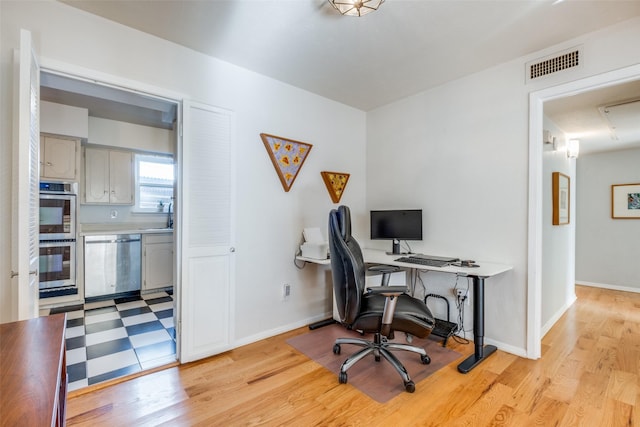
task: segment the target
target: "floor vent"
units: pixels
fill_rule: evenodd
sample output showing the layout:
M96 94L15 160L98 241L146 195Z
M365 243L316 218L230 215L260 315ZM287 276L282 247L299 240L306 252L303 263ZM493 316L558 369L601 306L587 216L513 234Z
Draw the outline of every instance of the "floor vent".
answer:
M526 77L527 82L564 70L579 68L582 64L582 48L573 48L564 52L532 61L526 64L527 76Z

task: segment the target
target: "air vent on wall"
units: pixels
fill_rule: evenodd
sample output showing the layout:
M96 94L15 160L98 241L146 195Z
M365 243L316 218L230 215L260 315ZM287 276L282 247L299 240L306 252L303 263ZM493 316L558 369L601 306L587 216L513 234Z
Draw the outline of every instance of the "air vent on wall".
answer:
M569 69L576 69L582 65L582 47L578 48L575 48L543 58L537 59L526 64L526 78L527 82L561 71Z

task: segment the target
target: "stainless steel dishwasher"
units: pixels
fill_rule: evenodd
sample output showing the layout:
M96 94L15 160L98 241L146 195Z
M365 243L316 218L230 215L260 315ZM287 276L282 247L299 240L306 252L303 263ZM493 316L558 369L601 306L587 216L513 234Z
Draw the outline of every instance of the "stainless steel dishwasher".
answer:
M141 234L119 234L117 235L103 235L85 236L84 253L84 276L85 298L90 298L111 295L140 290L141 278Z

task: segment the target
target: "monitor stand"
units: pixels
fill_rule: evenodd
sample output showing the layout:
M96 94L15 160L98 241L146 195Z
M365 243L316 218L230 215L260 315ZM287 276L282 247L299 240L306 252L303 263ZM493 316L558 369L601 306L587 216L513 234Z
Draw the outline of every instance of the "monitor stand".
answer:
M393 241L392 252L386 252L387 255L402 255L401 249L400 246L400 240L396 239L393 239Z

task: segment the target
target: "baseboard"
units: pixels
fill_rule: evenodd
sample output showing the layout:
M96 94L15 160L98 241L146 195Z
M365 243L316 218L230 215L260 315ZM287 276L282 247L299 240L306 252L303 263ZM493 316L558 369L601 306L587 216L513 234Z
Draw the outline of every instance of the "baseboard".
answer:
M555 324L576 300L575 292L569 301L562 307L542 326L541 331L541 337L544 337Z
M485 344L495 345L499 350L524 358L528 358L526 350L523 348L518 347L495 340L488 338L485 335L484 340Z
M594 287L613 290L623 291L627 292L640 293L640 288L636 287L632 287L615 285L600 283L591 282L583 281L576 281L576 285L586 286L590 287Z
M269 330L263 331L257 334L245 337L235 341L230 348L235 348L256 342L265 339L306 326L310 324L324 320L332 317L332 312L328 312L323 315L315 316L282 326Z
M332 317L332 313L329 312L323 315L316 316L285 325L237 340L233 344L230 348L235 348L252 343L278 335L323 320L327 319ZM527 354L525 349L490 339L485 336L485 344L495 345L500 350L520 357L527 358ZM473 337L469 340L473 342Z

